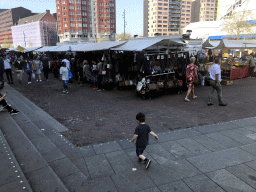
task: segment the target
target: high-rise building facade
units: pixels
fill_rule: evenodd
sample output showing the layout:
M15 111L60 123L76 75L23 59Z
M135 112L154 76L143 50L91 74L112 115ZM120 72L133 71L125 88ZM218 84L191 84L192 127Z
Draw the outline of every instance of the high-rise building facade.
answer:
M31 10L26 9L22 7L16 7L18 8L6 9L0 9L0 44L2 44L6 42L13 43L11 27L15 25L17 25L18 21L23 18L26 17L34 15L36 13L32 13Z
M57 0L56 3L57 12L58 34L60 42L67 41L93 41L97 42L97 40L103 37L107 36L109 40L115 40L116 28L116 15L115 0Z
M144 21L143 32L144 36L166 35L178 34L182 32L181 28L183 28L192 22L207 21L213 21L217 19L218 5L219 0L159 0L144 0Z

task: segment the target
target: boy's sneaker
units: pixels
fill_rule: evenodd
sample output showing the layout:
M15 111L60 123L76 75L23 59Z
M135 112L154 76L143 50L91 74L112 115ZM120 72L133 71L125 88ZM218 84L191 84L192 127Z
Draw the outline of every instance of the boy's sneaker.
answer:
M149 159L147 159L146 164L146 169L148 169L151 163L151 160Z
M8 113L10 113L10 115L18 114L20 112L14 109Z

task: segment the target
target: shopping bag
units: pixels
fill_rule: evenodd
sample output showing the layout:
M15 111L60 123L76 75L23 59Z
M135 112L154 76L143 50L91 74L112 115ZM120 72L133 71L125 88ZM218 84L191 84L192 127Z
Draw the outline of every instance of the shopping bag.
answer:
M71 71L68 72L69 76L69 79L72 79L73 76Z

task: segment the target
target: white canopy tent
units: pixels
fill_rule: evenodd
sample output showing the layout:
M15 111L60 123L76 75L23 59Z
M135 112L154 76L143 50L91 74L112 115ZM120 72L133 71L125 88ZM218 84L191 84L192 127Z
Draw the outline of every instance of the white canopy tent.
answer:
M39 52L49 52L53 51L59 47L61 46L46 46L41 48L35 51Z
M174 46L177 47L187 44L178 39L173 39L171 40L167 38L168 39L158 38L141 38L139 39L131 39L126 43L116 48L111 48L111 50L120 51L137 51L150 50L154 50L163 48L174 47Z
M92 43L84 44L80 46L74 47L75 48L71 50L73 51L84 52L96 51L105 50L109 50L109 49L123 44L127 42L125 41L110 41L108 42L96 43Z
M37 50L38 49L42 47L25 47L25 51L23 52L28 52Z

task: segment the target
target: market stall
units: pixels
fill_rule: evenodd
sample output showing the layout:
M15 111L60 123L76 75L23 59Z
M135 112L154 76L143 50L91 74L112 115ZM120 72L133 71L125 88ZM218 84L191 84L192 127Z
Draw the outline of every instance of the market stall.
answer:
M173 83L179 80L175 77L179 75L179 78L184 78L184 64L187 64L189 59L189 52L184 52L180 51L182 47L186 45L179 36L171 36L173 37L150 38L131 39L122 46L115 48L110 49L115 52L116 58L115 72L116 74L115 78L117 87L130 86L136 86L137 93L142 94L148 94L152 92L164 91L175 86L182 86L184 81L180 80L179 83Z

